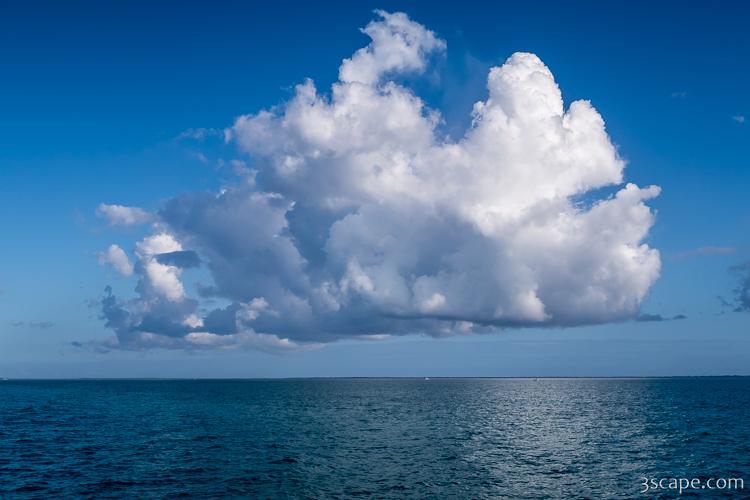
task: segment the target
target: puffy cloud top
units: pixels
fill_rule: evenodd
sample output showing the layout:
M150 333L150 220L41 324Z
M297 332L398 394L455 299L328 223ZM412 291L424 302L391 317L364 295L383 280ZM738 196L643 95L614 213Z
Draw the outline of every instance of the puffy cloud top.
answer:
M395 13L391 14L381 10L375 11L383 20L370 22L362 31L373 40L368 46L359 50L349 59L344 60L339 71L339 81L348 83L357 82L370 85L378 82L382 75L392 72L420 71L425 68L426 56L431 52L445 49L446 44L423 26L410 20L405 13Z
M415 333L438 335L485 331L503 327L583 325L635 318L645 295L660 273L660 254L643 243L655 217L644 201L659 195L659 188L622 184L624 163L607 135L603 119L589 101L575 101L566 109L552 73L535 54L517 53L488 73L488 98L474 105L472 125L459 141L446 140L439 131L441 117L409 89L387 78L400 73L424 71L431 55L446 49L445 41L403 14L378 11L379 18L363 30L373 41L343 62L330 94L320 93L310 79L297 86L294 97L283 105L238 118L225 134L251 161L252 170L242 170L240 179L217 193L188 193L171 198L159 213L153 234L137 244L138 298L122 302L108 294L102 314L117 335L112 346L287 348L345 337L380 338L384 335ZM200 300L188 298L179 278L183 267L175 259L197 251L214 282L202 293L227 304L198 316ZM585 207L575 201L593 189L620 184L616 194Z

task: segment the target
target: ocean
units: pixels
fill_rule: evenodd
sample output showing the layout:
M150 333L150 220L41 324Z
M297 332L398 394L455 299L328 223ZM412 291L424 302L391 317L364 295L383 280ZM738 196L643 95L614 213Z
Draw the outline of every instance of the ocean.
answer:
M0 498L369 498L605 498L750 497L750 377L619 379L366 379L0 381ZM744 478L744 487L705 489L711 479ZM672 479L697 479L696 488L680 492L668 487ZM662 478L661 487L644 492L645 484L657 485Z

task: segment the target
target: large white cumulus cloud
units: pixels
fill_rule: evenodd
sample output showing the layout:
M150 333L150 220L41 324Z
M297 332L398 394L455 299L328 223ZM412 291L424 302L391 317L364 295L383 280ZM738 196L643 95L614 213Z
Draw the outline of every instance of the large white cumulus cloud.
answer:
M398 74L424 71L432 55L447 48L444 41L405 15L378 12L379 18L364 29L372 42L344 61L330 93L321 93L309 79L296 87L294 98L275 108L239 117L225 134L251 162L252 171L218 193L186 193L168 201L158 215L154 233L136 246L139 297L127 303L108 296L110 308L129 318L126 327L115 329L120 345L291 346L346 337L415 333L439 335L525 326L564 326L610 322L634 317L646 293L659 275L660 254L643 243L655 217L644 201L658 195L659 188L622 185L624 164L607 134L602 117L588 101L574 101L567 109L551 72L535 54L517 53L488 73L488 98L474 105L472 125L459 141L448 140L440 133L441 117L410 90L391 79ZM199 315L198 300L188 298L180 281L180 269L157 256L187 250L198 252L215 282L203 294L224 300L227 305ZM615 195L585 206L575 201L593 189L621 185Z

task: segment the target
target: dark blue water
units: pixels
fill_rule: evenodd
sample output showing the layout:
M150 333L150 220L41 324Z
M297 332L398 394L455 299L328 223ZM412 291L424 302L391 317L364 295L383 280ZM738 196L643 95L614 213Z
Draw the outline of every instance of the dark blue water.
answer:
M0 497L47 498L74 497L150 498L179 497L345 498L368 496L383 498L634 498L642 488L642 477L743 477L748 484L744 490L711 492L739 498L750 496L750 378L693 378L689 379L436 379L430 380L362 379L243 381L0 381ZM676 498L676 491L649 492L648 497Z

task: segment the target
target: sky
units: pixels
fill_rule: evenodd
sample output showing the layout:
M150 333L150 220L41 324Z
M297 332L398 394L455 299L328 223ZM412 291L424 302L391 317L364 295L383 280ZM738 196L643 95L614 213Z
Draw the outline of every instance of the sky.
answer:
M548 2L469 2L438 8L423 2L235 3L17 3L0 8L0 377L607 376L750 375L750 163L750 46L745 29L750 7L744 3Z

